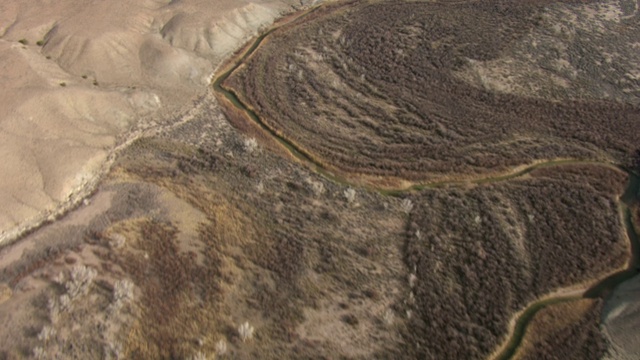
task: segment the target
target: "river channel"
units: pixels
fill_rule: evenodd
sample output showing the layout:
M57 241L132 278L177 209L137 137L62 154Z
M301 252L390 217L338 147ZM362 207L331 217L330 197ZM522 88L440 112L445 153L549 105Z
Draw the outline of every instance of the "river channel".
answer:
M410 192L414 192L430 188L454 186L459 186L472 183L481 184L491 183L513 179L525 175L538 168L574 164L590 164L606 166L615 166L629 174L629 180L625 191L619 200L619 209L630 243L631 258L626 269L612 274L601 280L581 294L577 295L562 295L546 297L542 300L532 302L524 309L518 315L513 328L500 351L493 359L502 360L510 359L517 351L525 335L528 326L538 312L546 307L563 302L574 301L581 298L602 298L606 300L618 285L638 274L639 268L640 249L639 238L632 224L632 213L631 208L637 203L640 190L640 177L635 173L610 163L598 161L567 159L540 162L500 175L496 175L464 181L441 181L418 184L403 189L384 189L367 186L367 190L376 191L389 196L403 196ZM266 38L283 25L300 20L320 8L316 7L293 16L287 21L278 23L255 39L232 59L226 71L216 77L213 83L214 90L247 115L250 119L287 149L297 158L308 165L316 172L337 183L356 186L344 178L333 173L324 168L314 157L303 149L279 135L277 131L265 123L255 111L241 101L235 93L224 87L223 83L231 74L249 58Z

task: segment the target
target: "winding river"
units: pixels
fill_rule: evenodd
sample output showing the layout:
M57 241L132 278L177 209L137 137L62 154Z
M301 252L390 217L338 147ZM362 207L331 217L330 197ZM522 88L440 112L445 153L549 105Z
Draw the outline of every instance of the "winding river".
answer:
M573 301L582 298L602 298L606 300L616 286L638 274L639 270L640 248L639 237L632 224L632 206L637 205L640 188L640 175L614 164L598 161L570 159L544 161L518 168L503 174L462 181L440 181L417 184L408 187L396 189L387 189L365 186L367 190L376 191L388 196L402 196L408 193L426 189L469 184L483 184L504 181L523 176L538 168L574 164L590 164L615 167L629 174L629 180L625 191L619 200L619 210L630 242L631 258L626 269L607 276L585 291L579 291L575 294L566 295L553 295L531 303L517 315L507 339L492 358L499 360L510 359L515 355L525 335L528 326L538 312L548 306L564 302ZM286 148L293 156L309 166L315 171L332 181L345 185L362 186L351 183L346 179L329 171L303 149L279 135L277 131L265 123L255 111L241 101L233 91L224 87L223 83L232 73L248 59L268 36L282 26L302 19L322 6L320 5L292 16L276 24L258 37L249 45L237 53L228 64L227 69L215 78L213 85L214 91L244 113L256 124Z

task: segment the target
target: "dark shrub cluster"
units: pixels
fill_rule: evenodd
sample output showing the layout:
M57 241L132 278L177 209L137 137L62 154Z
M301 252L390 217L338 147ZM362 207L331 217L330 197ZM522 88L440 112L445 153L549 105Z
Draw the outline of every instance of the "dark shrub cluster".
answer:
M227 80L226 85L255 110L268 127L306 152L317 162L349 173L392 176L415 180L443 177L451 174L496 172L542 159L559 158L600 158L604 155L622 162L635 150L640 139L640 112L637 106L612 101L571 98L561 101L498 93L475 87L456 76L456 72L471 61L489 61L497 58L505 50L513 46L540 23L546 1L513 2L493 1L466 3L397 2L354 5L322 15L294 27L273 33L251 58ZM577 43L570 46L571 56L578 57L586 44Z
M437 359L482 358L490 354L504 338L510 318L530 301L555 290L596 279L624 265L627 257L627 245L618 211L617 198L625 178L623 173L604 167L555 167L533 172L529 178L465 189L428 190L419 197L412 215L406 250L407 266L416 269L417 278L415 292L417 316L410 334L411 341L420 344L416 351L422 358ZM589 174L597 174L612 179L608 186Z

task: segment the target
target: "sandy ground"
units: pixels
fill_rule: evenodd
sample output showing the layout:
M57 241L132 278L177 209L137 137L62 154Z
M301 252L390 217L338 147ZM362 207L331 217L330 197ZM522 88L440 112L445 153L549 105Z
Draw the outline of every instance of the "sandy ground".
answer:
M116 148L149 129L161 128L177 121L205 91L217 65L250 37L282 14L313 2L294 0L214 0L158 1L154 0L128 1L85 1L10 0L0 3L0 159L0 243L7 243L26 230L56 216L84 198L108 169Z
M637 296L640 292L640 276L637 276L632 279L620 285L615 291L611 299L606 303L602 318L603 322L603 332L610 342L610 353L607 359L616 359L623 360L640 358L640 333L637 332L640 321L640 303Z

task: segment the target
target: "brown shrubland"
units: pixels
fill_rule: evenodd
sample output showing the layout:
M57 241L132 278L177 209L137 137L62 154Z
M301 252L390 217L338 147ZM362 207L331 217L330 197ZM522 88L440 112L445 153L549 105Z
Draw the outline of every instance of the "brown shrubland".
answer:
M624 186L626 176L617 170L602 166L563 166L545 168L531 172L530 177L463 189L428 190L416 197L416 208L412 211L406 250L407 267L416 269L416 315L407 337L420 346L415 349L416 356L435 359L482 358L490 354L504 337L509 322L514 313L536 298L559 289L589 282L625 265L628 244L618 210L617 199Z
M545 99L496 92L471 86L455 74L471 62L486 62L499 58L500 54L515 45L540 24L547 1L447 3L398 2L366 2L320 13L298 25L281 29L268 36L258 50L224 84L256 111L266 125L325 167L353 175L380 175L412 180L434 179L504 171L510 168L544 159L564 158L603 159L623 162L636 150L639 139L640 114L637 106L608 100L569 98L559 98L551 93ZM571 61L599 41L597 37L585 43L568 44ZM592 66L577 62L571 66Z

